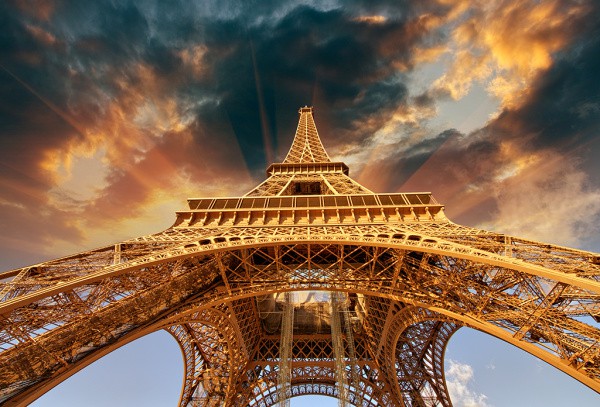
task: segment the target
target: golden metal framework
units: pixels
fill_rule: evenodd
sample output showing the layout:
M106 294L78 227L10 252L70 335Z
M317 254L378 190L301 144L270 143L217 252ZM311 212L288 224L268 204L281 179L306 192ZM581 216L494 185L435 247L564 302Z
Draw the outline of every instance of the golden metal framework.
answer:
M318 394L340 398L356 406L451 406L444 376L444 351L450 337L461 325L477 329L521 348L600 393L600 254L542 243L458 225L445 218L443 207L428 193L375 194L350 178L345 163L331 161L321 143L310 107L302 108L295 138L285 161L269 166L267 180L241 198L189 198L189 210L178 212L175 225L162 232L0 274L0 404L23 406L89 364L126 343L163 328L180 343L186 369L179 406L273 406L291 395Z

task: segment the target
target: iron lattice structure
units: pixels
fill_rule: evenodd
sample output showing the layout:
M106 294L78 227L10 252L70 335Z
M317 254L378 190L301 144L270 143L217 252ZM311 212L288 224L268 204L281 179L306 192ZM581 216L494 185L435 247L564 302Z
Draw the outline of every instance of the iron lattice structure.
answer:
M338 397L344 403L361 406L451 406L444 378L444 350L452 334L462 325L486 332L538 357L600 393L600 255L457 225L446 218L442 206L428 193L373 193L350 178L345 163L331 161L318 137L311 108L302 108L294 141L284 162L269 166L267 180L242 197L189 199L189 209L177 213L176 222L166 231L0 274L0 401L6 405L25 405L74 373L117 348L144 335L165 328L180 344L186 370L179 406L272 406L299 395L316 394Z

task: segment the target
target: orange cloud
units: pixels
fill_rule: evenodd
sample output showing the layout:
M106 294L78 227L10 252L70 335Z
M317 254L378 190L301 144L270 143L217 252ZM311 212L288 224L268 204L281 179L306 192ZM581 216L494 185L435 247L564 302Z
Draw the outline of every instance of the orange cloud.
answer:
M25 24L25 27L27 30L37 41L46 46L51 46L56 44L57 40L55 36L51 33L38 26L30 24Z
M196 78L198 78L205 74L207 70L207 67L204 60L204 57L207 51L207 47L204 45L196 45L180 50L178 54L181 59L183 64L187 66Z
M354 21L367 23L368 24L381 24L385 23L388 19L384 16L380 15L369 15L367 16L360 16L355 18Z
M112 97L95 101L103 107L90 115L88 106L78 105L76 119L70 117L80 131L80 137L66 139L62 144L44 151L44 158L39 164L54 186L45 198L46 206L52 210L68 209L71 213L70 227L80 231L75 241L57 239L54 243L47 242L41 250L54 256L92 246L97 246L132 237L132 233L146 234L159 231L173 222L175 210L186 208L186 198L194 196L231 195L243 194L255 184L245 166L243 157L233 131L214 134L193 114L196 102L179 98L173 91L176 83L159 75L150 66L138 64L130 68L129 76L115 75L118 92ZM200 55L189 54L189 64L200 62Z
M459 99L467 93L472 82L477 81L483 82L491 94L499 98L503 107L511 107L521 102L531 83L539 72L551 66L553 54L561 49L570 41L577 30L578 21L585 17L589 7L584 4L571 4L566 8L560 0L538 1L531 1L474 2L457 22L447 21L454 26L452 33L452 43L448 46L455 49L449 69L434 85L434 89L447 92L455 99ZM453 4L465 4L462 0Z

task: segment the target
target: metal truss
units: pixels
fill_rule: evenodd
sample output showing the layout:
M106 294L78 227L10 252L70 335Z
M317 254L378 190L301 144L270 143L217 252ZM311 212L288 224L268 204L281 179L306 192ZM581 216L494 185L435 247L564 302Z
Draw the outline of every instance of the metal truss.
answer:
M451 406L444 376L444 352L451 335L462 326L475 328L521 348L600 393L600 255L457 225L445 218L443 207L428 193L374 194L350 181L345 164L331 162L319 143L310 108L302 108L296 139L284 163L271 165L267 181L242 198L190 198L189 210L178 212L175 224L166 231L0 274L0 404L25 405L70 376L115 349L148 333L166 328L181 346L185 372L179 406L273 406L297 395L316 394L334 397L354 406ZM281 301L282 293L321 294L334 302L333 310L313 299L304 303Z

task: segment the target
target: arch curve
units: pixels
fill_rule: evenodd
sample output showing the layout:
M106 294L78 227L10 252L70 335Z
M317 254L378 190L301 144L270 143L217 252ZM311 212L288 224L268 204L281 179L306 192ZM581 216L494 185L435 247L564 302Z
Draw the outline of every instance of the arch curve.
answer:
M70 283L69 288L83 294L105 284L114 292L106 291L107 305L89 318L78 313L79 305L73 302L63 306L63 310L72 307L74 319L58 326L41 338L40 343L52 344L52 338L72 337L83 344L93 340L95 352L111 345L109 339L119 341L153 327L176 325L196 312L215 307L230 315L227 303L283 291L314 290L340 291L357 295L378 297L427 310L496 336L544 360L598 391L600 370L597 353L600 336L598 330L572 317L578 315L590 315L589 304L592 294L584 289L565 283L582 277L562 272L547 273L544 267L506 258L494 253L478 256L476 250L461 254L459 249L445 250L443 240L430 241L426 238L408 239L412 234L406 234L403 242L390 242L388 237L347 236L309 239L302 236L287 237L274 241L258 238L235 240L230 238L220 242L208 243L200 250L200 245L183 245L167 255L160 255L151 261L140 257L126 266L108 267L104 274L84 277ZM129 278L138 280L142 266L147 285L134 296L115 296L115 292L124 292ZM37 306L12 309L16 314L25 312L33 315L41 309L37 304L47 306L53 297L36 302L26 295L15 299ZM96 336L93 324L97 322L110 327L111 339L105 335ZM88 354L83 352L68 359L69 368ZM34 344L19 345L19 350L36 348ZM57 373L61 362L48 361ZM578 342L572 340L572 332L578 332ZM237 337L237 344L246 341ZM48 288L48 293L59 288ZM562 277L551 279L557 273ZM235 332L244 331L234 327Z

